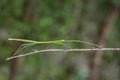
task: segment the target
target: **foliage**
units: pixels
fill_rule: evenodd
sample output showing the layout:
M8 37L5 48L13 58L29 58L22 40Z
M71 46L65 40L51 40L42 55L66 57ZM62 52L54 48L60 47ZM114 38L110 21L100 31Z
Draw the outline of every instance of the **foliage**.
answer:
M105 18L109 13L110 15L109 10L111 6L118 7L119 9L120 1L118 0L52 0L54 1L46 0L0 0L0 52L1 50L0 59L0 66L1 64L0 71L0 80L8 80L9 77L11 73L9 75L9 69L10 63L13 61L7 62L5 61L7 57L10 57L22 43L24 44L24 42L12 42L7 40L10 37L39 41L43 41L64 40L81 40L90 42L95 43L96 35L99 31L101 24L105 19ZM37 55L39 54L37 54L33 56L18 59L18 64L17 80L54 80L52 79L59 80L87 80L87 79L89 75L89 69L85 68L83 70L79 64L84 65L88 67L89 66L88 62L92 59L88 56L92 54L83 54L83 52L79 53L79 55L70 53L72 54L71 55L59 54L54 54L54 51L53 54L47 54L49 53ZM119 38L120 30L119 24L120 18L120 14L115 22L114 20L115 24L111 27L108 37L103 41L107 44L105 44L105 47L119 47L120 42ZM115 61L116 63L120 63L119 54L119 52L114 51L112 52L104 52L103 58L103 62L109 63L113 63ZM28 51L30 51L37 48L38 49L44 49L57 47L61 47L60 45L48 44L50 45L47 44L43 45L37 45L29 48ZM74 48L89 47L87 48L92 47L84 44L73 43L75 44L69 43L64 44L66 45ZM22 46L21 50L27 47L32 46L27 44L25 44L25 46ZM109 79L108 77L103 75L103 78L110 80ZM81 61L81 55L85 60ZM105 68L106 64L104 63L102 68ZM106 72L102 71L101 70L101 74ZM115 65L118 66L120 69L120 65ZM112 72L108 72L107 74L111 73ZM78 70L74 70L74 68L76 69ZM109 77L111 77L110 74ZM80 73L82 72L83 74ZM115 75L118 73L114 74Z

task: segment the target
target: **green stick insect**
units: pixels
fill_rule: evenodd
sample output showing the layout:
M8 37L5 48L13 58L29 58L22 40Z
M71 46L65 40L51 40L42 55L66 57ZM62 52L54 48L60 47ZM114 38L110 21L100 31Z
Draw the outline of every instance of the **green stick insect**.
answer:
M88 42L79 40L61 40L47 41L36 41L24 39L23 39L10 38L7 40L17 41L24 42L28 42L26 44L22 44L16 51L13 56L15 56L19 54L20 52L26 48L30 47L37 44L59 44L65 46L66 46L65 43L74 43L72 42L77 43L82 43L90 45L96 47L100 47L100 46L93 43Z

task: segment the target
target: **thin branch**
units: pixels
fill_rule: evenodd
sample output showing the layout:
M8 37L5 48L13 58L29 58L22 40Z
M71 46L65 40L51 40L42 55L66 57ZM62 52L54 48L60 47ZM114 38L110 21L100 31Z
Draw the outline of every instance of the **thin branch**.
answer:
M20 57L24 57L30 55L42 52L69 52L82 51L101 51L99 50L106 51L116 50L114 51L118 50L119 52L120 48L92 48L90 49L51 49L39 50L40 51L36 50L36 51L24 54L13 56L6 59L6 61L16 58Z

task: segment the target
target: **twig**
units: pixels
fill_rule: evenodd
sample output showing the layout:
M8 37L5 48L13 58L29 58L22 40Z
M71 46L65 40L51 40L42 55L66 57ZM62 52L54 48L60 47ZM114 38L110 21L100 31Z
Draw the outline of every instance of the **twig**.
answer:
M6 61L10 60L15 58L22 57L34 54L42 52L68 52L81 51L97 51L102 50L103 51L107 51L116 50L114 51L119 50L120 50L120 48L93 48L89 49L51 49L39 50L40 51L36 50L36 51L24 54L13 56L6 59Z

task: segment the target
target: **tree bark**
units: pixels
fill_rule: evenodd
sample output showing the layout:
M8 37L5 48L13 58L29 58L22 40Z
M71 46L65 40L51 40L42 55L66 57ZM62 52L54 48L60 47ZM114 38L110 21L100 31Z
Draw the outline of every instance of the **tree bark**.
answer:
M16 77L18 70L18 59L14 59L10 61L10 71L9 80L17 80L17 75ZM16 43L16 45L13 45L13 53L12 51L13 55L17 49L20 45L20 43Z
M119 11L117 7L111 6L110 10L108 14L105 19L101 25L98 33L97 34L96 43L100 46L104 46L105 44L105 39L107 38L108 34L110 31L110 29L117 17L118 11ZM96 51L94 55L93 54L93 59L91 65L90 80L98 80L99 76L100 64L101 64L102 56L102 52L104 51L99 50L101 51Z
M83 15L84 15L82 19L83 23L82 24L83 28L82 26L82 36L83 40L87 41L91 41L89 42L93 41L93 39L94 33L91 34L91 32L94 32L94 30L96 26L95 27L95 22L91 20L93 18L94 12L94 7L96 7L96 5L94 4L96 4L95 0L86 0L84 3L84 5L87 5L89 7L93 7L89 9L90 8L87 9ZM84 45L84 47L90 46L88 45ZM94 25L93 26L93 24L94 24Z
M69 37L66 37L72 39L74 38L76 33L79 26L80 17L79 17L81 12L82 2L82 0L75 0L74 3L74 7L75 5L73 12L72 19L73 17L73 22L71 24L70 29L67 35L69 35Z
M33 23L35 20L35 12L33 8L32 2L28 0L25 0L23 7L23 9L24 15L20 18L19 19L20 21L24 21L29 24L33 24ZM14 59L9 63L11 63L10 66L10 71L9 80L17 80L18 66L19 62L18 64L18 59ZM15 44L17 45L13 46L13 54L21 44L17 43ZM23 37L24 37L24 36L20 36ZM26 37L27 36L25 36L25 37Z

